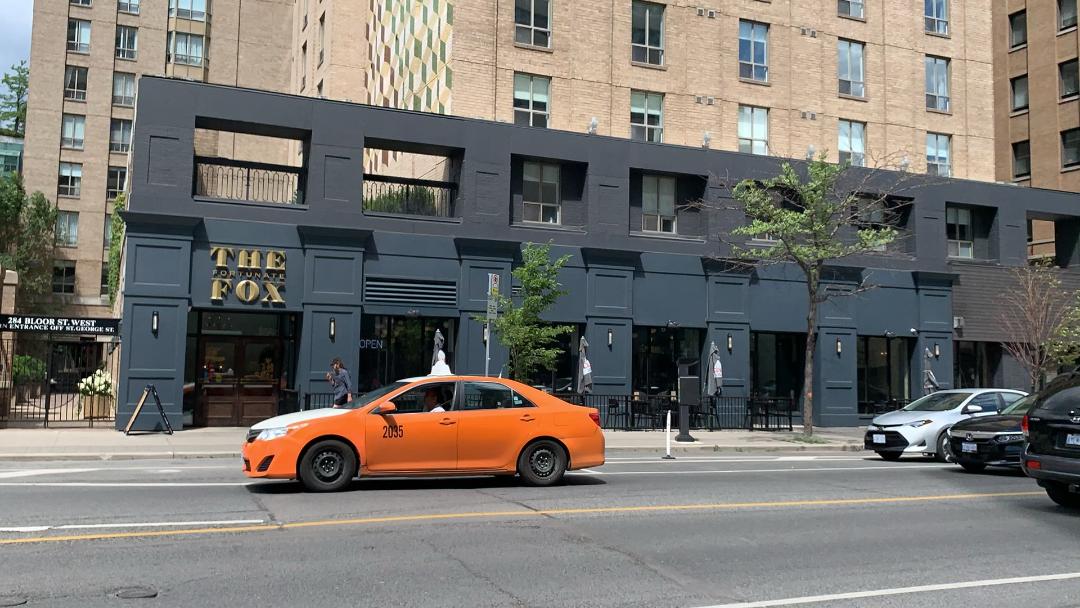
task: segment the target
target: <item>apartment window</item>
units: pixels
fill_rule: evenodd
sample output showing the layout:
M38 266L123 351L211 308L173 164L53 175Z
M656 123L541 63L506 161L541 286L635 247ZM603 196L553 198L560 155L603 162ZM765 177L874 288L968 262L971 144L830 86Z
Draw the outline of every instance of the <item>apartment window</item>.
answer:
M323 92L324 88L322 79L317 84L317 96L320 98L324 97L323 96Z
M642 175L642 231L651 232L676 233L676 215L675 208L676 186L676 178L667 176Z
M116 57L121 59L134 60L137 58L137 28L128 26L117 26L116 31Z
M118 11L133 14L139 14L140 10L140 0L118 0Z
M107 200L114 200L124 191L127 171L126 167L119 167L111 166L108 168L107 183Z
M325 31L325 13L319 19L317 38L318 44L318 62L317 66L322 66L324 59Z
M550 46L550 0L515 0L515 42L546 48Z
M167 60L177 64L195 66L203 66L204 36L177 32L168 32Z
M206 17L206 0L169 0L169 15L196 21L205 21Z
M950 160L951 136L946 134L931 133L927 133L926 146L927 168L927 172L931 175L946 177L951 176L951 164Z
M89 53L91 26L90 21L77 19L68 19L67 46L67 50L72 52L83 53Z
M947 58L929 56L925 57L925 96L927 109L936 110L946 112L950 110L949 79L949 72L950 62Z
M59 166L58 179L58 196L79 197L81 194L82 165L78 163L71 163L61 162Z
M640 91L631 91L631 138L638 141L663 142L663 94Z
M942 35L948 35L948 0L924 0L925 14L925 32Z
M768 154L768 108L745 106L739 106L738 115L738 144L740 152L762 155Z
M92 0L69 0L69 4L78 6L89 7L92 5Z
M838 15L845 17L849 17L861 19L864 18L864 4L863 0L838 0Z
M1028 89L1028 79L1027 75L1023 75L1010 80L1011 94L1011 105L1012 111L1018 111L1027 110L1029 106Z
M73 247L77 246L78 234L78 213L69 211L59 211L57 215L57 220L55 230L55 245L65 247Z
M1027 140L1018 142L1012 144L1013 162L1013 175L1015 179L1030 177L1031 170L1030 153L1030 142Z
M99 294L106 297L109 293L109 265L107 261L102 263L100 279L100 289Z
M559 192L560 166L555 164L532 162L525 162L523 168L523 220L529 222L540 222L554 224L561 224L561 208Z
M302 9L301 7L302 21L301 30L306 29L308 23L309 5L309 0L302 0Z
M654 65L663 65L663 47L664 5L634 0L632 4L632 61Z
M65 84L64 95L65 99L80 101L85 101L86 97L87 77L88 71L86 67L70 66L66 66L65 71Z
M739 26L739 74L740 78L764 82L768 81L768 50L767 46L769 26L763 23L741 20Z
M1080 76L1078 60L1075 59L1059 64L1059 71L1060 93L1061 98L1067 98L1080 94Z
M112 215L106 214L104 219L103 232L103 250L108 251L110 247L112 234Z
M1058 28L1061 30L1077 26L1077 4L1076 0L1057 0L1058 14Z
M972 219L972 212L970 208L948 206L947 211L946 225L947 239L947 253L949 257L970 259L974 257L974 249Z
M838 143L839 161L842 165L846 163L854 166L865 166L865 137L866 123L840 119L839 124L839 139Z
M84 145L85 123L85 116L80 115L64 114L62 118L62 138L61 145L65 148L78 149L82 150Z
M115 72L113 76L113 89L112 104L120 106L134 106L135 100L135 75L130 73Z
M52 282L52 292L55 294L75 294L76 270L76 262L68 260L58 260L54 262Z
M1027 44L1026 11L1022 10L1009 15L1010 39L1010 48L1014 49Z
M306 86L307 60L307 44L306 42L302 44L301 50L300 71L300 84L299 88L302 93Z
M516 73L514 77L514 92L513 103L515 124L524 126L547 127L549 115L549 98L550 78L542 76L535 76L526 74Z
M838 68L839 94L860 97L865 96L864 75L864 43L840 39L838 43Z
M113 118L111 123L110 136L110 152L116 152L125 153L130 151L132 131L132 120Z
M1062 165L1066 168L1080 166L1080 128L1076 128L1061 132L1062 150Z

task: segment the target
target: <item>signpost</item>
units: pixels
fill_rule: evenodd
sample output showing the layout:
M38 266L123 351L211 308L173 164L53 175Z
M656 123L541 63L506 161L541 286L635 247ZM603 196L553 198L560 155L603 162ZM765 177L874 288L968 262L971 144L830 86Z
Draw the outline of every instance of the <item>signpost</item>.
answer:
M498 313L497 300L499 293L500 275L496 273L488 273L487 317L487 321L485 324L485 376L489 375L490 358L491 326L493 322L497 319Z

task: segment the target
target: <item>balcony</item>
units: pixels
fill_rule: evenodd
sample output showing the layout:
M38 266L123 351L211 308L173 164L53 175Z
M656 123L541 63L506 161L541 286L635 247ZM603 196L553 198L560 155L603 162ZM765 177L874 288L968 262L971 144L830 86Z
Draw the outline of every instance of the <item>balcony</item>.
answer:
M304 177L303 168L289 166L212 157L195 157L195 195L217 199L276 204L304 204Z
M453 217L455 195L457 187L456 183L370 174L365 174L363 185L363 210L368 213L380 213L445 218Z

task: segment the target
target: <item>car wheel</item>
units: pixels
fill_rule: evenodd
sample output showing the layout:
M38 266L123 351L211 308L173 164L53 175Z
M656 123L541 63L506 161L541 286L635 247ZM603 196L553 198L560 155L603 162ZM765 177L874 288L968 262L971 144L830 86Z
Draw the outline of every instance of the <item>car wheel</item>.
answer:
M963 462L959 462L960 466L966 471L972 473L978 473L982 472L986 469L986 465L981 463Z
M949 438L946 433L943 432L937 439L936 450L934 455L936 460L943 463L952 461L953 459L951 454Z
M299 478L307 490L317 492L327 492L340 490L350 483L356 472L357 468L356 457L351 448L341 441L328 439L315 443L304 453L299 466Z
M1059 505L1067 508L1080 509L1080 494L1076 493L1070 492L1067 486L1063 484L1054 483L1046 486L1045 489L1050 499Z
M876 452L882 459L889 461L897 461L902 457L902 452L883 452Z
M558 483L562 478L565 472L567 464L567 457L562 447L554 441L548 440L540 440L527 445L519 456L517 469L519 474L528 485L537 486L549 486Z

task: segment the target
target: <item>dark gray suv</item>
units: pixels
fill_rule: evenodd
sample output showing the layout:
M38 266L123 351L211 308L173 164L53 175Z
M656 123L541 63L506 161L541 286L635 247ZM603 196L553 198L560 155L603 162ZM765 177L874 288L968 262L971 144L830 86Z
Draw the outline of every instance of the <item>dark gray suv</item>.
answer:
M1024 472L1036 480L1054 502L1066 507L1080 509L1080 373L1073 372L1056 378L1038 395L1032 408L1022 420L1022 428L1027 440L1022 462Z

